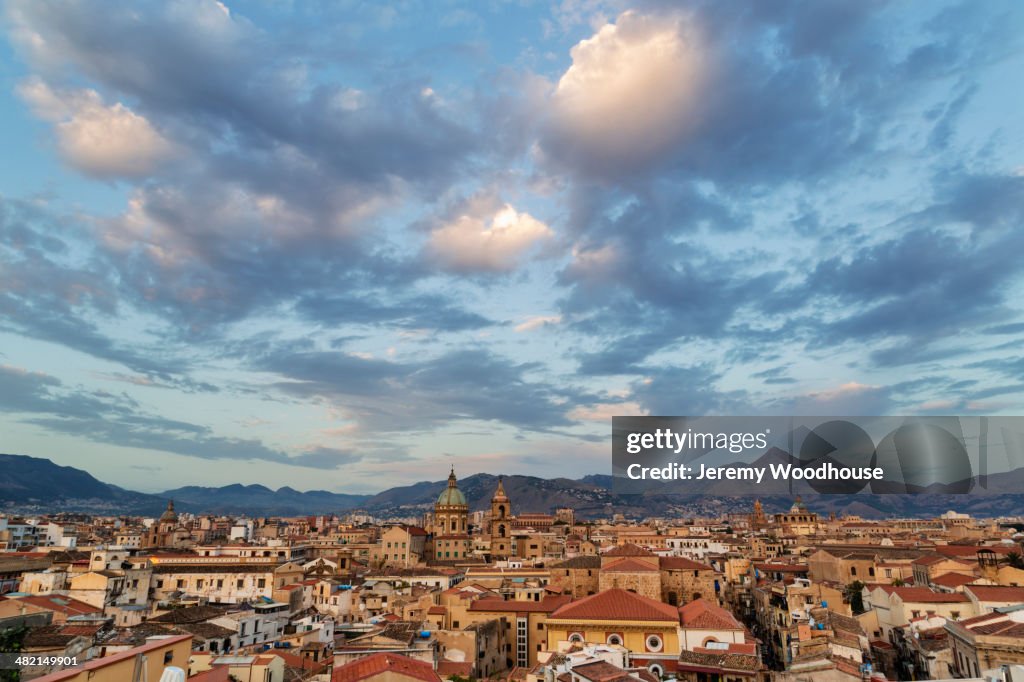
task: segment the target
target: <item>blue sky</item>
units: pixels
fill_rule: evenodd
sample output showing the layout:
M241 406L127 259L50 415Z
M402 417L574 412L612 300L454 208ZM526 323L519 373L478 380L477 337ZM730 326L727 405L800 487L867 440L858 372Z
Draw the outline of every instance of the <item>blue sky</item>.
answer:
M1024 402L1024 87L1024 7L1014 2L600 2L326 2L178 0L140 3L10 0L3 7L0 57L0 450L51 458L122 486L148 491L236 482L360 492L443 476L447 469L574 477L610 470L610 417L615 414L1015 414Z

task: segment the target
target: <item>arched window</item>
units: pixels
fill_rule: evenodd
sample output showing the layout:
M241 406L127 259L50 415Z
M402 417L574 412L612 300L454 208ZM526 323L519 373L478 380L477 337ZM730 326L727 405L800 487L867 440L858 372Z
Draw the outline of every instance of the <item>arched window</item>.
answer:
M569 635L568 640L571 643L577 644L581 644L585 642L585 638L583 634L579 632L574 632Z
M652 664L648 666L648 670L652 673L660 678L664 676L664 670L661 665L656 663L652 663Z
M623 646L623 639L620 633L612 633L607 636L606 641L607 644L615 646Z
M498 508L498 518L502 518L501 519L505 518L506 514L506 509L504 505L499 505Z

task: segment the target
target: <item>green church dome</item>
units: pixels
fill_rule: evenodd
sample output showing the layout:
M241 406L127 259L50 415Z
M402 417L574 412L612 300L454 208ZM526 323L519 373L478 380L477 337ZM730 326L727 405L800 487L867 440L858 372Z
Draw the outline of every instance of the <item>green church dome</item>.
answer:
M467 506L467 502L465 496L457 487L457 482L453 468L448 479L448 485L446 489L442 491L437 500L437 505L452 506Z

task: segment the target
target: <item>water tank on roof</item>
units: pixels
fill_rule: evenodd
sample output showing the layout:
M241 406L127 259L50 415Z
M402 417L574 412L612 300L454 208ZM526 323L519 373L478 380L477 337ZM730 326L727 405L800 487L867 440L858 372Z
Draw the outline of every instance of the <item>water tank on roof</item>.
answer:
M827 608L828 604L827 601L823 600L821 602L821 607L823 608Z
M185 682L186 678L184 670L178 667L170 666L165 668L160 678L160 682Z
M419 634L420 638L426 639L430 638L431 634L432 633L428 630L421 630Z

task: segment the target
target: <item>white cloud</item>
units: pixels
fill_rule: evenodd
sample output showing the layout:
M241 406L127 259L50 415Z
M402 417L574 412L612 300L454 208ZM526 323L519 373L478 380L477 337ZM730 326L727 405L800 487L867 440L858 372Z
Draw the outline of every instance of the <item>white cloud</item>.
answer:
M613 416L645 416L650 412L635 401L626 401L617 403L604 403L588 406L575 407L568 415L571 419L582 421L610 422Z
M562 319L562 315L552 315L548 316L535 316L528 319L516 326L514 330L521 333L531 331L550 325L555 325L561 323Z
M33 78L22 83L18 90L22 98L30 105L37 116L55 124L58 150L67 163L86 174L105 178L128 177L134 178L143 177L153 172L160 163L168 160L175 155L174 145L159 133L145 117L135 113L120 103L106 105L96 90L55 90L39 78Z
M626 171L649 164L678 142L692 127L698 117L701 84L706 76L707 69L695 28L689 20L643 15L630 11L619 16L616 23L603 25L591 38L581 41L571 49L572 64L560 79L551 99L551 116L546 137L545 152L586 172L601 174L618 170Z
M488 215L480 215L470 211L434 230L430 236L428 250L437 262L445 269L460 272L507 272L513 270L535 251L539 245L552 238L553 232L547 225L525 212L518 211L508 204Z

